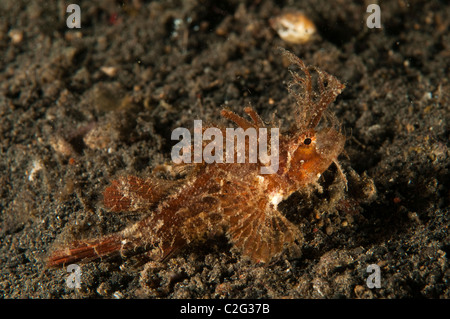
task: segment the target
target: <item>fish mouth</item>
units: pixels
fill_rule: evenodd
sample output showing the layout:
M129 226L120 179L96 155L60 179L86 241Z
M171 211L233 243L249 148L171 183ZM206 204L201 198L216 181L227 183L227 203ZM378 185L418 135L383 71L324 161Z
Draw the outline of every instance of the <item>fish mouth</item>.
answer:
M323 156L333 158L337 158L338 156L343 150L345 142L345 137L338 131L332 128L325 128L316 134L316 148L317 152Z

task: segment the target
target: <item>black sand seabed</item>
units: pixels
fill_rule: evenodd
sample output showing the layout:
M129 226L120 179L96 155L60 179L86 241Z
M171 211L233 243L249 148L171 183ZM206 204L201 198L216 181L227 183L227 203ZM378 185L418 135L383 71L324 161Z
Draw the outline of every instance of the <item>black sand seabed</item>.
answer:
M367 4L356 1L89 1L81 2L82 29L68 29L66 7L71 2L1 0L0 9L0 296L6 298L397 298L405 297L449 298L449 265L450 241L448 232L450 188L449 166L450 70L450 7L446 1L380 1L382 29L371 29L366 26ZM348 137L342 163L344 169L368 183L374 182L370 200L352 200L351 185L346 197L348 205L337 205L331 188L308 199L296 194L281 204L284 213L299 224L305 238L302 257L297 259L283 258L270 266L254 265L232 250L225 237L194 245L163 264L138 265L134 260L106 260L82 265L82 282L79 290L66 287L66 269L45 269L45 258L55 243L96 236L119 230L138 219L139 215L110 213L101 206L101 192L114 177L125 174L144 176L155 166L170 161L171 131L177 127L192 127L194 118L213 123L220 120L220 109L225 106L241 114L244 107L250 104L268 121L274 112L286 125L291 122L294 104L286 89L289 74L276 48L281 46L289 49L308 64L317 66L335 76L347 85L332 107ZM316 23L318 38L304 45L288 45L269 27L269 18L288 8L301 9ZM370 289L366 286L367 266L377 263L381 272L381 288ZM337 172L331 167L329 177Z

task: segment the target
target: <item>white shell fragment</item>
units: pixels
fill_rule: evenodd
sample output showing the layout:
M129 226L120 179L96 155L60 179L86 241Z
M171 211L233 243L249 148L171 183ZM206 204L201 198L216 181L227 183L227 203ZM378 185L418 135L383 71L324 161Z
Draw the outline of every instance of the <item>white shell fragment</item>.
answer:
M275 17L270 19L270 23L272 27L284 41L295 44L302 44L308 42L315 33L316 32L316 28L313 22L301 12L297 11L298 12L289 12L281 14Z

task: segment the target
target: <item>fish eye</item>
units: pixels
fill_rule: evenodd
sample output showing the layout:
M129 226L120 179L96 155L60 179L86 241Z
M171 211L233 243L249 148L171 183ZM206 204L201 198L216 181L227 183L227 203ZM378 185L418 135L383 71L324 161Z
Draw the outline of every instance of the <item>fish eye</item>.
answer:
M303 143L306 145L312 144L310 143L312 142L311 138L306 138Z

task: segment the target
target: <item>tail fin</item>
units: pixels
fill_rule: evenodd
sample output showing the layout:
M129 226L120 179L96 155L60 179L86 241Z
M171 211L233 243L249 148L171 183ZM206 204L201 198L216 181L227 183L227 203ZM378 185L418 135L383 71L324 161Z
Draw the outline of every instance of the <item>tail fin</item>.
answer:
M92 240L80 241L76 241L70 244L69 247L59 250L54 251L48 259L47 262L47 267L51 268L58 267L63 267L69 264L79 262L88 262L100 258L121 254L129 246L127 241L123 240L123 237L119 234L114 234L101 238Z

